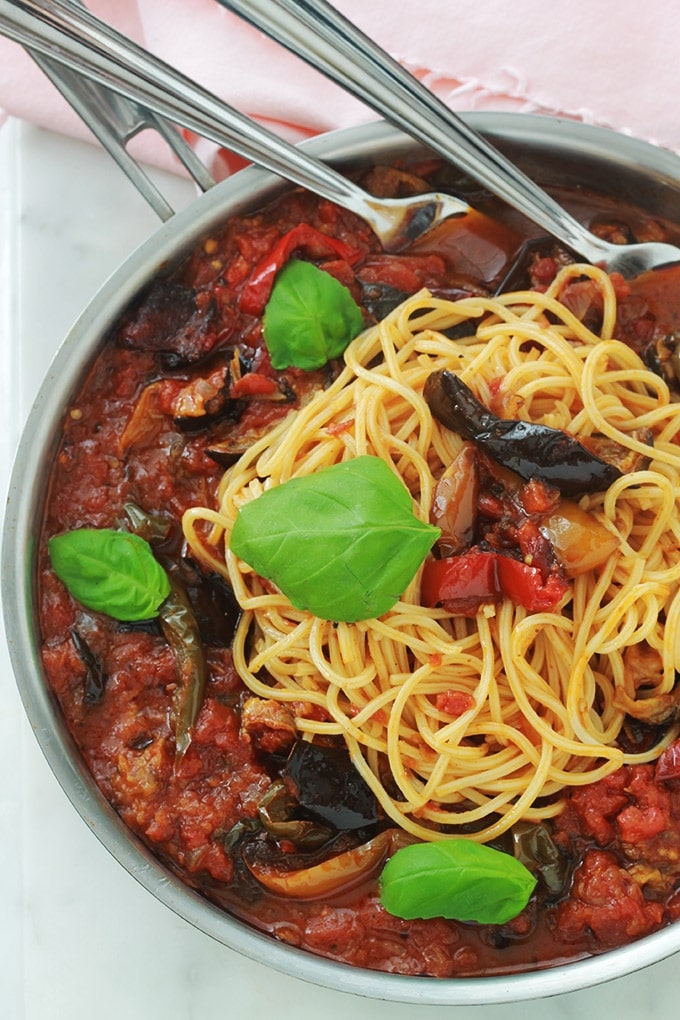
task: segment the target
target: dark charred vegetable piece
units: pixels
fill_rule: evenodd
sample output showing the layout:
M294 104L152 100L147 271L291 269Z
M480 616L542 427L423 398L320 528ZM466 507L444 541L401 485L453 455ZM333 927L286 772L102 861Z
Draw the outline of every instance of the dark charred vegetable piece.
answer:
M228 427L225 431L218 426L213 430L213 435L205 449L205 454L223 468L231 467L247 450L271 429L271 422L267 416L261 423L248 429L241 428L236 430ZM240 406L239 418L248 405L248 401L244 399L233 403Z
M500 281L494 289L495 295L528 288L535 288L536 284L550 282L556 273L562 266L574 262L574 257L552 239L545 237L537 237L524 242L516 253Z
M637 429L630 432L631 438L649 446L649 455L643 454L635 450L631 450L622 446L614 440L602 435L593 435L583 439L583 445L596 456L619 469L622 474L626 474L647 469L653 457L653 433L647 429Z
M396 307L403 302L408 295L394 286L377 281L366 282L359 280L361 288L361 302L371 317L378 321L388 316Z
M259 818L244 818L235 823L229 830L220 836L220 840L225 849L231 854L235 853L241 843L249 837L262 832L262 825Z
M424 393L433 415L446 427L479 445L488 455L526 479L538 478L558 488L564 496L604 490L622 475L619 469L591 453L576 439L563 431L519 420L501 419L488 410L454 373L445 370L432 373L426 383Z
M240 725L241 736L250 742L255 752L260 752L270 759L274 756L286 759L298 737L295 715L289 704L254 696L246 698L242 705Z
M657 337L653 322L650 318L649 329L651 337L640 352L643 361L649 368L664 379L677 396L680 385L680 330L668 331Z
M524 864L532 873L537 875L552 897L560 896L566 889L570 876L567 858L559 850L546 826L540 823L518 822L512 829L512 835L514 856Z
M205 453L209 457L217 464L225 469L233 466L246 451L244 444L236 443L231 439L214 441L205 449Z
M191 578L186 580L186 589L195 614L201 637L205 644L225 648L231 645L242 611L228 582L220 575L214 572L205 574L193 570Z
M229 395L230 376L228 367L224 364L211 372L197 377L186 383L174 398L172 411L174 424L184 432L194 432L204 429L214 421L235 414Z
M204 309L197 307L195 291L175 282L161 280L154 283L128 315L119 333L122 344L135 349L161 353L166 366L173 368L197 362L211 352L218 340L215 324L215 308L212 302Z
M119 621L117 629L122 633L145 633L159 637L163 636L158 617L139 621Z
M680 685L676 685L669 693L634 699L620 686L615 689L613 701L614 705L632 718L651 726L665 726L675 723L680 717Z
M293 843L298 850L311 851L323 846L334 834L333 830L314 821L297 817L299 805L282 780L277 780L270 788L258 804L258 816L264 829L276 839L286 839Z
M372 792L354 767L347 752L341 748L327 747L300 740L294 747L288 760L284 774L284 780L295 796L300 805L311 815L340 829L354 830L375 824L379 818L377 802Z
M204 573L189 560L180 557L178 541L182 541L180 536L172 535L175 522L159 514L150 514L134 503L126 503L124 508L133 532L156 546L165 544L164 553L173 560L165 565L167 570L186 592L195 615L201 639L207 645L218 647L230 647L241 614L241 609L228 582L216 572Z
M131 749L139 751L143 751L154 743L154 738L149 732L143 732L133 737L128 741L127 746Z
M247 429L241 428L234 430L228 427L224 430L218 425L214 428L213 435L205 449L205 454L222 467L227 468L231 466L246 452L272 428L272 419L268 416L264 416L259 423ZM275 401L275 407L281 410L282 415L286 413L288 403L292 403L297 399L295 394L286 394L285 401ZM242 415L248 404L248 399L233 401L234 408L238 408L238 418Z
M128 501L123 508L129 520L132 531L149 543L158 542L163 542L168 538L173 524L172 520L159 514L151 515L134 503Z
M93 705L99 703L103 695L108 677L105 674L101 663L97 656L93 653L87 642L74 628L71 635L73 643L86 670L84 685L84 700L87 705Z
M194 612L186 592L176 579L170 577L171 591L158 612L163 633L174 653L179 673L179 680L173 699L173 717L176 746L176 757L179 762L191 743L193 727L202 704L207 676L207 667L204 650Z

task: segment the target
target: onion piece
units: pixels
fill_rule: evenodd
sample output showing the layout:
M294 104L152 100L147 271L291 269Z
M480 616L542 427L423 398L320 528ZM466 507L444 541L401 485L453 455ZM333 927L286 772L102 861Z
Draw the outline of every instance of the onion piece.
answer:
M479 491L479 473L477 465L476 448L470 443L466 443L436 486L430 516L430 522L441 529L442 534L438 542L438 548L441 556L452 556L460 553L472 544L477 510L477 502Z
M315 899L342 892L370 875L404 840L405 834L394 829L381 832L370 841L311 867L291 871L287 871L272 865L259 862L245 862L254 878L269 891L277 895L298 899Z
M584 510L576 503L566 499L562 499L555 511L541 520L539 528L551 543L568 576L573 577L591 570L603 564L613 554L620 544L618 537L611 532L592 514Z

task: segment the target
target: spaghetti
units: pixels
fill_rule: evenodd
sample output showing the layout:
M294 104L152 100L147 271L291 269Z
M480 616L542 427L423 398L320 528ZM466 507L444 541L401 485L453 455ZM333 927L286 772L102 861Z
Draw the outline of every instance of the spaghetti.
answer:
M545 293L527 291L448 302L421 292L349 344L337 379L256 443L222 478L216 510L198 507L184 514L185 536L196 557L228 578L243 612L233 647L234 664L245 685L258 697L289 703L303 737L343 737L356 768L375 793L387 817L420 840L459 835L489 842L521 819L539 821L560 813L564 788L592 783L627 762L652 761L679 733L670 725L659 742L644 752L626 754L618 742L631 702L670 694L680 662L680 515L680 403L673 403L664 380L646 369L632 349L615 339L616 297L609 277L596 267L566 266ZM633 451L652 453L650 467L624 475L606 491L582 497L580 504L619 540L616 551L601 568L577 575L555 611L531 613L507 599L468 618L421 605L418 574L395 606L379 619L337 625L293 608L287 599L231 553L228 538L239 508L267 488L349 458L371 453L387 462L410 490L416 515L427 522L437 481L462 447L462 439L435 422L422 395L426 379L439 368L456 372L486 404L497 389L521 399L522 418L565 430L582 439L598 433ZM603 306L600 330L594 334L558 298L570 279L587 274L599 285ZM651 649L662 665L639 686L625 667L625 651L636 645ZM453 341L443 331L463 324L470 323L470 334ZM654 434L653 453L636 435L643 427ZM451 692L458 696L463 711L451 713Z

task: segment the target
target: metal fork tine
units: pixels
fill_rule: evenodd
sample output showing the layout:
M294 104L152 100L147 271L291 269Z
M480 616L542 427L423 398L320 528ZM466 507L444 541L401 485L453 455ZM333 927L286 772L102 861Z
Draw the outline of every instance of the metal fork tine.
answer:
M61 93L163 222L174 214L174 210L150 177L127 151L126 144L143 129L156 130L204 192L216 183L176 128L143 106L83 77L52 59L27 48L32 57Z
M146 111L149 121L149 126L156 130L166 142L187 170L202 191L208 191L216 182L189 144L184 139L178 129L158 115L150 111Z
M127 143L143 129L156 130L203 192L209 190L216 182L176 128L161 117L134 100L116 93L104 86L87 79L52 58L26 47L27 51L60 92L153 209L162 221L167 221L175 212L148 174L127 151ZM86 8L84 0L72 0L78 7Z

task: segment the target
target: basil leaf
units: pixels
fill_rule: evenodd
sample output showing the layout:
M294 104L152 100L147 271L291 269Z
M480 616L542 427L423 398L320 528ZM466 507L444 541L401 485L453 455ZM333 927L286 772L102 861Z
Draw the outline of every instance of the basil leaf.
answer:
M310 371L321 368L331 359L341 355L349 343L363 329L363 314L350 293L337 279L308 262L294 260L287 263L278 273L263 317L263 332L273 367L279 371L292 366Z
M381 459L371 456L362 456L273 487L240 509L230 539L231 550L262 576L273 581L297 609L308 610L321 619L350 622L377 617L389 610L398 600L441 531L415 518L408 490Z
M480 923L503 924L517 915L527 904L536 884L536 879L524 865L511 855L465 839L459 839L409 845L399 850L388 861L381 875L381 903L390 914L407 919L439 917Z
M90 609L107 614L119 620L131 622L156 617L161 604L170 592L170 584L166 573L155 558L149 544L137 535L122 531L107 529L79 529L50 538L48 546L50 559L54 570L74 598Z

